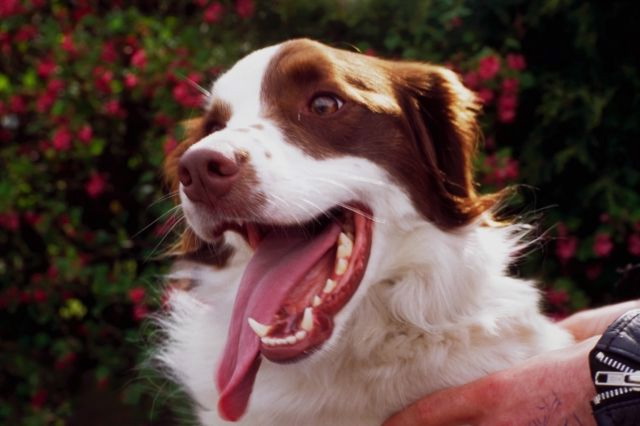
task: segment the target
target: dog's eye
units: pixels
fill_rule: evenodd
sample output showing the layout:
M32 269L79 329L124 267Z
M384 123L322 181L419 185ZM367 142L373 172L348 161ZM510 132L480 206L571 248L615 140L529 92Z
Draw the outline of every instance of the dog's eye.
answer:
M334 95L322 94L324 95L319 95L313 98L310 103L310 110L315 114L322 116L328 115L332 114L336 112L343 106L344 102L340 99Z
M221 130L224 129L225 125L221 124L215 120L206 120L203 125L203 132L206 136L210 134Z

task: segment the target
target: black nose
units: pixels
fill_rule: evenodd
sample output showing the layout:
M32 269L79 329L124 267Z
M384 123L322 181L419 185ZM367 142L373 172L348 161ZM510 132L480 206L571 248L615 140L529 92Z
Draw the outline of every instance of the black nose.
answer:
M237 179L240 171L238 164L233 160L218 152L207 149L198 149L189 151L182 156L179 162L178 173L181 184L182 183L184 191L188 198L195 202L212 202L228 193Z

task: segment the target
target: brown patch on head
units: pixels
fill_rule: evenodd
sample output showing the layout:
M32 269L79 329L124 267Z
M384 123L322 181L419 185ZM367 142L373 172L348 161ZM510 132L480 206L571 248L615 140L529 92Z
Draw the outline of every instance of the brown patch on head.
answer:
M283 131L288 141L317 159L349 155L366 158L385 169L393 179L406 190L418 211L440 227L450 228L467 224L494 205L499 196L478 196L474 187L471 162L478 136L476 117L478 106L473 94L462 85L454 73L444 68L424 63L388 61L356 53L336 49L308 40L295 40L283 44L266 71L262 88L262 97L268 117L276 122ZM327 115L316 115L309 107L315 96L328 94L337 97L345 103L337 112Z

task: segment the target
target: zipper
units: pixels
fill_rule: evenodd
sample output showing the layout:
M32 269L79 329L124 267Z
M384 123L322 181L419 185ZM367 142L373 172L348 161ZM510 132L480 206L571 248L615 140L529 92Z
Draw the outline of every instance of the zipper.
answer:
M618 371L597 371L595 375L595 386L611 386L616 388L597 394L593 399L594 406L610 398L626 394L635 391L640 391L640 371L632 368L618 361L607 356L602 352L596 353L596 359L602 363Z

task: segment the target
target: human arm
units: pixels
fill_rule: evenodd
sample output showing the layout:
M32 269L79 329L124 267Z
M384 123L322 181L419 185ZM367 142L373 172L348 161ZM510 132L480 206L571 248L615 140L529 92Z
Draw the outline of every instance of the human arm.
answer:
M588 354L598 340L598 336L594 336L578 344L559 350L546 353L533 357L519 365L487 376L465 385L436 392L411 405L385 422L384 426L436 426L470 425L477 426L524 425L528 426L557 425L595 425L591 412L589 401L596 395L589 371Z
M417 425L458 425L462 424L481 425L515 424L532 425L576 424L595 425L589 402L596 393L589 372L588 355L600 336L613 321L625 312L640 307L639 301L632 301L577 313L558 323L573 334L579 344L570 347L536 356L521 364L500 372L492 374L469 384L436 392L411 405L388 420L384 426Z

